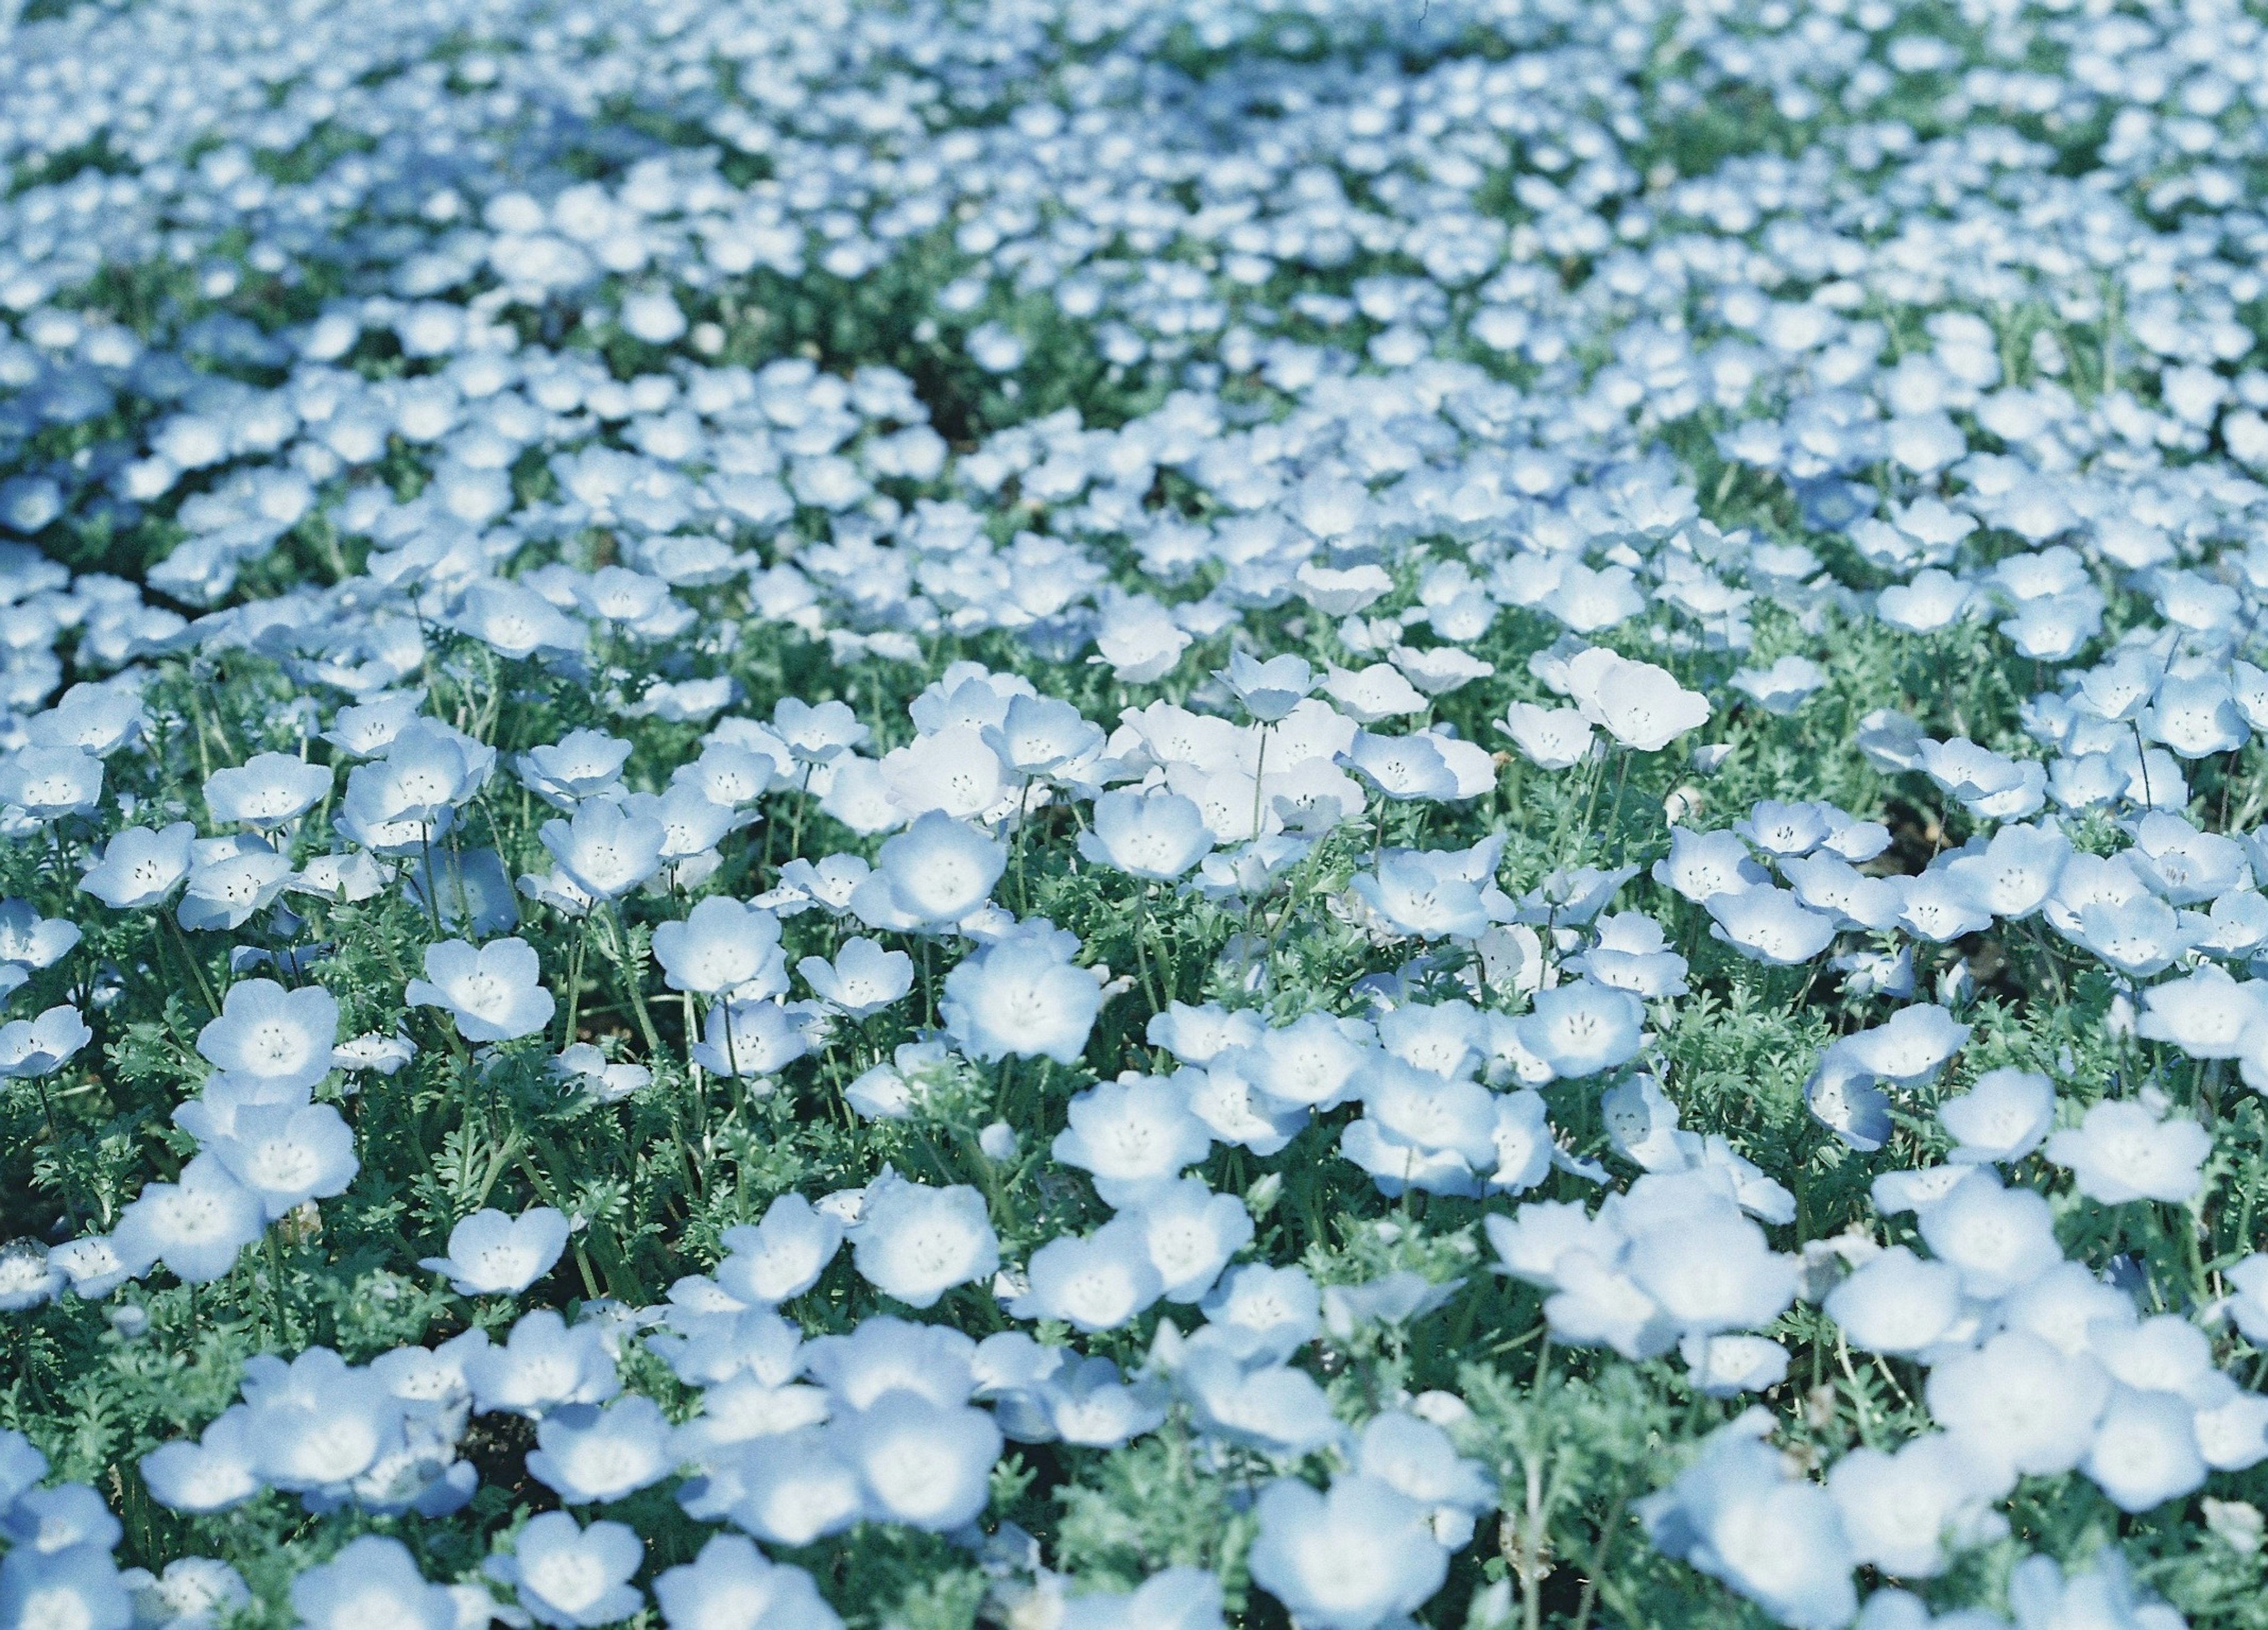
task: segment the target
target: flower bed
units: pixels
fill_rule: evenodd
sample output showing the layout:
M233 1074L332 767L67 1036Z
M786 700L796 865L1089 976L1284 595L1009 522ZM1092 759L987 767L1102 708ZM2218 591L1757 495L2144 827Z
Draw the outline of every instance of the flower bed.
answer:
M1432 0L385 5L33 3L0 41L0 1630L468 1630L487 1623L682 1630L1493 1630L1779 1623L1803 1630L2153 1630L2263 1623L2268 1044L2264 600L2268 33L2235 7Z

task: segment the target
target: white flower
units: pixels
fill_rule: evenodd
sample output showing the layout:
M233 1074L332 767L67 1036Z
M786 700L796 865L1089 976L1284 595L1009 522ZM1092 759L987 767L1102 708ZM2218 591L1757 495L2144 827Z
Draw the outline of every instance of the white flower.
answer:
M948 1288L988 1278L998 1266L998 1246L980 1192L963 1184L939 1189L912 1183L887 1173L867 1188L863 1211L852 1232L855 1261L859 1273L883 1293L916 1308L931 1308Z
M556 1007L552 993L540 984L541 966L534 948L517 938L492 941L479 948L457 939L429 945L423 960L427 977L409 981L403 998L409 1006L427 1006L448 1009L461 1036L472 1042L504 1041L536 1034L548 1026Z
M2090 1107L2078 1128L2060 1130L2046 1141L2045 1158L2073 1171L2080 1192L2101 1204L2114 1205L2144 1199L2176 1205L2186 1201L2198 1190L2202 1163L2212 1149L2212 1137L2193 1119L2167 1117L2167 1105L2146 1093L2141 1100L2103 1100Z
M1712 713L1705 697L1683 689L1670 672L1648 663L1631 661L1604 647L1589 647L1569 660L1565 669L1569 693L1586 719L1607 730L1620 745L1639 751L1655 751L1707 721Z

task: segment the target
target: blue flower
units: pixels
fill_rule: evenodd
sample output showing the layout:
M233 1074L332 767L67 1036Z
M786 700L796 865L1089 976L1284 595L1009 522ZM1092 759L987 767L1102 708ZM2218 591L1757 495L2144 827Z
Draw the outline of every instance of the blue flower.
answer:
M810 1575L801 1568L770 1562L744 1537L718 1534L705 1543L693 1562L666 1568L654 1582L653 1592L669 1630L731 1630L759 1623L770 1630L841 1630L841 1619L819 1595Z
M305 1630L371 1630L380 1623L391 1630L454 1630L459 1619L454 1598L446 1588L423 1580L406 1547L397 1539L367 1534L348 1543L329 1561L302 1572L291 1584L290 1598Z
M515 1588L521 1604L538 1623L564 1630L590 1630L626 1619L639 1610L644 1597L629 1581L644 1560L644 1546L635 1530L619 1523L600 1520L583 1528L566 1512L552 1511L532 1517L516 1537L512 1554L490 1558L484 1567L489 1575Z
M419 1265L450 1276L453 1289L460 1295L516 1295L550 1271L564 1250L570 1230L569 1220L552 1207L532 1206L516 1219L492 1208L480 1210L460 1221L451 1231L447 1257L424 1258Z
M1376 1477L1357 1474L1337 1477L1327 1494L1293 1479L1280 1479L1263 1490L1254 1508L1259 1528L1247 1560L1254 1582L1277 1598L1297 1622L1333 1630L1367 1630L1390 1619L1416 1612L1440 1589L1447 1576L1447 1553L1433 1536L1423 1507Z
M670 1427L652 1398L626 1396L603 1409L581 1403L556 1408L537 1424L538 1448L526 1457L528 1471L570 1504L614 1501L671 1475L676 1464Z

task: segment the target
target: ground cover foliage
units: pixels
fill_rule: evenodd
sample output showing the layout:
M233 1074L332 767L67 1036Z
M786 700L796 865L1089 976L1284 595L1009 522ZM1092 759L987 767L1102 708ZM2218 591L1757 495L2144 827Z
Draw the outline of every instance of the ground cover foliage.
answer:
M2264 1624L2260 1464L2268 1459L2268 1125L2266 731L2264 27L2238 4L1504 0L908 4L33 3L0 50L0 1627L635 1626L677 1630L1333 1630L1740 1626L2162 1630Z

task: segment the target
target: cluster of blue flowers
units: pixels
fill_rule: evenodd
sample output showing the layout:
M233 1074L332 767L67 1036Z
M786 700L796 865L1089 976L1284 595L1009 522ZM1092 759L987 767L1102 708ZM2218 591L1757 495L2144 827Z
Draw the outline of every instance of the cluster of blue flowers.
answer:
M1774 1622L1803 1630L2157 1630L2256 1624L2268 1571L2268 26L2233 3L1204 0L334 6L290 0L0 0L0 1630L474 1630L485 1624L744 1630L1180 1630Z

